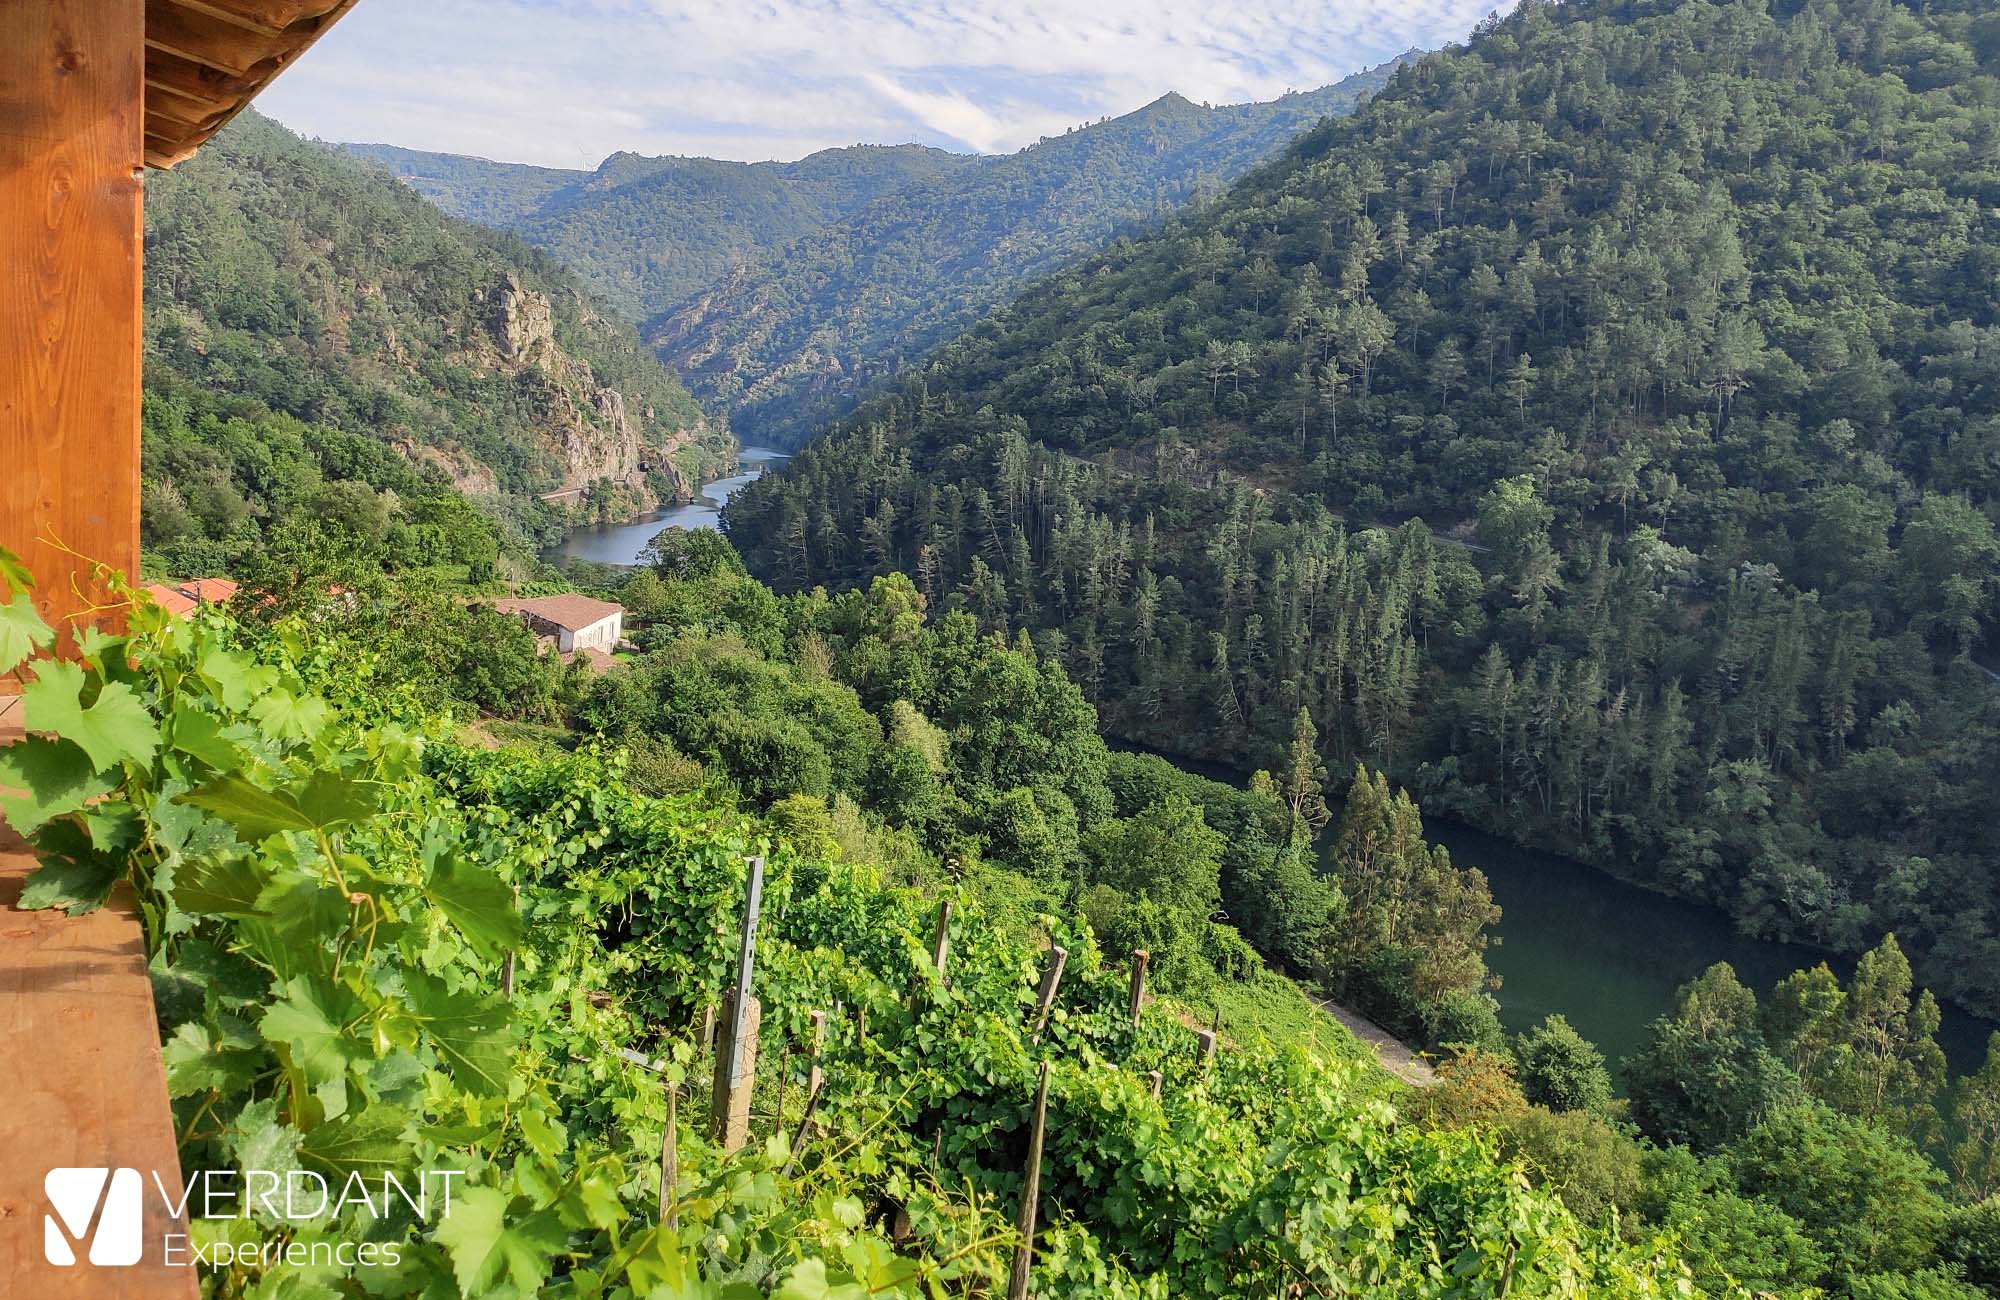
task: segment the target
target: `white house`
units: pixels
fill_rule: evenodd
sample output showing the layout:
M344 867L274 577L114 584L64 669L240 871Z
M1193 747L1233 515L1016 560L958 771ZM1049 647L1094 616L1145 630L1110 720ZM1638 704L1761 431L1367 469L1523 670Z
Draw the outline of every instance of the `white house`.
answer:
M623 606L574 594L496 601L496 610L520 616L537 635L553 638L560 653L569 655L588 650L596 650L608 655L622 639Z

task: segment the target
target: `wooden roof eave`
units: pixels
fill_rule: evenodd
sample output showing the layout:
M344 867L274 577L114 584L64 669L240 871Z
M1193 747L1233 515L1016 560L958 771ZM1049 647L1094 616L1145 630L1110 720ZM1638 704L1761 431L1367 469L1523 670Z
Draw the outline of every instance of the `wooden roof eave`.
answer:
M146 63L145 162L154 168L170 168L193 154L348 11L358 0L146 0Z

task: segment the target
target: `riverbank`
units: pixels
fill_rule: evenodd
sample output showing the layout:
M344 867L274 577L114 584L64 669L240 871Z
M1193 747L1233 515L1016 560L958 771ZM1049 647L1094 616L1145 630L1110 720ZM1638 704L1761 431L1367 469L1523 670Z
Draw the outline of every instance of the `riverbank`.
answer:
M1652 1021L1671 1012L1676 991L1716 962L1727 962L1761 998L1790 973L1824 962L1844 980L1852 976L1854 959L1831 951L1745 935L1719 908L1665 894L1561 855L1522 847L1471 827L1426 815L1426 838L1448 850L1455 864L1481 870L1502 913L1485 960L1497 978L1501 1025L1512 1033L1531 1029L1550 1014L1562 1014L1602 1051L1613 1071L1647 1044ZM1998 1026L1949 1003L1942 1003L1938 1040L1955 1075L1972 1073L1984 1062L1987 1038ZM1189 772L1241 788L1248 776L1220 764L1177 756L1107 736L1114 747L1157 754Z
M721 511L733 493L762 476L770 467L790 458L790 454L773 448L747 446L739 449L735 471L701 484L692 502L663 509L622 523L581 527L573 530L544 557L554 564L570 559L622 567L636 567L645 548L657 534L668 528L719 529Z
M1368 1018L1331 1000L1313 997L1314 1004L1373 1051L1384 1069L1411 1086L1429 1086L1437 1081L1436 1069L1409 1045Z

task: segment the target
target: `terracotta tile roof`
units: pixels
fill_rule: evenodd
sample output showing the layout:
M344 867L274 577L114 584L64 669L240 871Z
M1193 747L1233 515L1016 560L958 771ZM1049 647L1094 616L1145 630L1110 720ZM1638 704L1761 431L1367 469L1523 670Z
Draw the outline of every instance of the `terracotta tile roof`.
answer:
M526 614L536 619L573 632L589 628L609 617L624 612L621 605L573 594L564 594L553 596L497 600L495 607L499 612Z
M143 590L168 614L179 617L191 613L198 608L198 602L183 591L160 583L152 583L145 586Z
M183 584L180 589L186 595L202 603L225 603L239 591L239 584L226 578L218 577L193 579Z

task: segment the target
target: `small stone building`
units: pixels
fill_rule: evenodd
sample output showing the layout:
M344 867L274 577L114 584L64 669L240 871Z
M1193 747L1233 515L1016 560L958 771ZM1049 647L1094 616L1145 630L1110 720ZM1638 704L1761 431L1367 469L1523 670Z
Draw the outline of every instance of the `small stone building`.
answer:
M557 650L566 656L592 649L609 655L622 639L623 607L617 604L573 594L555 596L509 599L496 602L496 610L521 617L537 635L553 638Z

